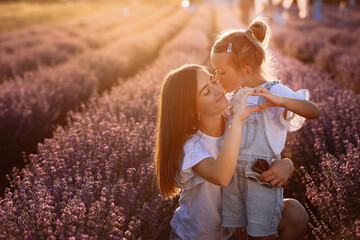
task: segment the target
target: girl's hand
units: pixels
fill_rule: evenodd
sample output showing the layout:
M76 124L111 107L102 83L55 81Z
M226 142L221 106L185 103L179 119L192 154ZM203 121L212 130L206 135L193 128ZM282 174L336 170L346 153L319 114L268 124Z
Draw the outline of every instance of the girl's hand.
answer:
M259 87L254 88L254 92L253 95L256 96L261 96L265 98L266 100L267 101L263 103L259 106L261 111L263 109L264 109L268 107L281 106L282 102L282 97L274 94L270 92L265 88L263 86L259 86Z
M270 92L264 87L260 86L260 87L255 88L254 96L263 96L267 101L259 106L261 110L265 108L270 107L279 106L285 108L285 110L283 113L284 119L286 119L286 111L288 110L294 113L306 118L313 119L320 117L320 110L318 106L312 102L308 100L297 99L293 98L282 97L277 95Z
M281 187L288 183L292 174L294 168L293 165L292 161L288 158L284 158L276 162L271 165L270 169L262 173L259 180L262 181L270 183L272 186L277 187Z
M247 101L247 97L254 94L254 90L255 89L246 87L247 88L243 88L237 92L235 96L231 101L231 103L233 107L234 112L234 116L237 120L242 121L246 120L252 113L257 111L261 111L262 110L258 106L254 106L250 107L246 105Z

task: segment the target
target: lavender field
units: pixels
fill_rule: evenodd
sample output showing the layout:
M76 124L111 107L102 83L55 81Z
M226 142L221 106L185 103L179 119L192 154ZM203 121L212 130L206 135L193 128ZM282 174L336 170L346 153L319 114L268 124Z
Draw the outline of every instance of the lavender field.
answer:
M168 239L172 214L178 205L178 198L164 201L157 188L153 162L158 98L162 80L169 71L186 63L206 65L211 70L209 55L215 34L227 29L247 27L240 22L236 8L205 2L192 8L182 8L179 3L143 4L136 7L118 8L67 20L0 33L0 201L0 239L150 239ZM360 9L354 7L351 20L342 23L337 17L336 9L324 7L325 20L320 22L309 19L290 18L286 26L280 26L270 20L272 29L271 50L278 62L280 81L294 90L309 88L311 99L321 108L321 117L307 122L299 131L289 134L283 157L290 157L296 166L290 185L285 186L285 197L297 198L306 208L310 217L306 239L360 240L360 102L359 41Z
M360 42L358 39L360 32L360 15L357 13L359 9L353 10L351 21L345 21L341 19L337 13L337 9L332 6L329 10L324 12L325 20L321 22L310 19L303 19L293 18L288 21L285 27L274 26L274 42L277 46L284 53L306 63L313 63L318 69L331 75L333 80L337 82L345 88L351 89L357 93L360 93L360 71L358 67L360 64L360 59L359 55L360 49Z

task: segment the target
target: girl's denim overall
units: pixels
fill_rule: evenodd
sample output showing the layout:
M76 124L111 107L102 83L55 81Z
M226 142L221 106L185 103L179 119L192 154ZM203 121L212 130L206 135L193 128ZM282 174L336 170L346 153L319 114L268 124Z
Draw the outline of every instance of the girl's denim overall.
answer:
M280 160L281 156L276 156L273 151L269 143L265 130L264 117L263 112L255 112L245 121L242 134L241 145L238 157L237 166L229 186L223 189L223 206L222 213L223 217L222 224L225 227L237 228L246 226L247 232L250 236L259 237L277 234L277 228L281 218L281 214L283 207L283 188L274 188L268 183L260 183L257 179L258 174L252 170L252 166L258 158L266 159L271 166L270 160L276 161ZM277 81L266 83L265 87L268 91L274 85L280 82ZM258 105L266 101L263 97L259 97Z

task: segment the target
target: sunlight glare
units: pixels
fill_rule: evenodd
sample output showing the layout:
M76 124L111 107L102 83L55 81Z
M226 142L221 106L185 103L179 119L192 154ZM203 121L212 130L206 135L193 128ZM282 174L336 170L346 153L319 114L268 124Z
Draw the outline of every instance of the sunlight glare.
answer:
M190 1L188 0L183 0L181 4L183 8L184 7L185 8L189 7L190 3Z

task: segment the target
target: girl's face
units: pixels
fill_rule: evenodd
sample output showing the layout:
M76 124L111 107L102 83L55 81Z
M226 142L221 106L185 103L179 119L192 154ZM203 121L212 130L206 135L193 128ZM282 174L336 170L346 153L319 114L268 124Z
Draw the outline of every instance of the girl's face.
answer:
M216 81L215 77L207 72L202 70L197 70L197 108L200 115L212 115L220 113L226 109L229 105L229 101L226 98L220 83Z
M211 59L212 65L216 72L216 80L220 82L226 92L231 92L235 90L236 88L245 86L245 82L243 74L232 67L230 63L229 64L228 54L227 52L221 53L216 53L212 52L211 55Z

